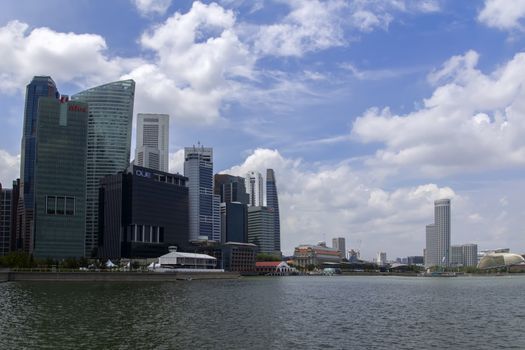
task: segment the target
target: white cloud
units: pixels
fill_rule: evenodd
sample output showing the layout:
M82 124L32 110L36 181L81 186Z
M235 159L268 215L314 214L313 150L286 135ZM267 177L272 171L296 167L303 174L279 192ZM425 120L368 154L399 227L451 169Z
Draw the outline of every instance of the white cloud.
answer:
M363 251L369 258L378 250L388 249L393 254L419 254L422 250L424 239L424 225L433 219L433 200L446 197L461 202L460 198L448 187L441 188L433 184L403 188L388 191L368 183L347 165L343 163L330 166L314 166L306 164L299 159L289 159L282 156L277 150L257 149L242 163L223 172L241 176L251 170L256 170L264 174L267 168L273 168L276 174L281 212L282 244L286 253L291 253L294 247L302 243L316 243L324 238L328 240L337 236L347 237L349 246L355 247L357 241L362 240L365 244ZM398 243L406 239L402 245Z
M282 21L272 24L257 27L255 37L255 51L263 55L288 56L302 56L305 52L322 50L330 47L343 45L344 41L343 37L344 33L341 23L340 11L347 6L345 2L340 0L331 0L324 2L316 0L308 1L292 0L287 3L291 8L291 11Z
M222 105L235 91L238 84L235 79L250 79L252 72L254 60L247 49L240 41L234 31L235 19L234 13L214 4L206 5L196 1L187 13L183 14L177 12L163 23L141 36L140 43L145 49L152 50L156 56L153 62L139 66L125 76L137 80L137 95L139 108L153 112L166 112L179 119L198 122L211 123L219 118Z
M19 178L20 174L20 155L12 155L4 150L0 149L0 182L4 188L10 188L13 180Z
M156 14L160 15L164 15L170 6L172 1L173 0L132 0L133 5L136 7L138 12L143 16L148 16Z
M478 20L482 23L488 26L503 30L507 30L522 29L522 20L525 15L525 0L485 0L484 6L478 16Z
M169 159L169 172L172 173L176 173L183 174L184 172L184 149L181 149L173 153L170 152Z
M372 108L354 122L352 133L354 138L363 142L377 142L384 145L368 163L375 168L406 169L405 173L435 177L442 177L459 172L480 171L525 165L525 88L525 53L518 53L508 62L490 74L485 74L476 68L478 54L470 50L465 55L453 57L445 63L441 69L434 72L428 77L430 81L438 85L430 98L424 100L424 107L406 115L395 115L387 108L382 109Z
M34 75L50 75L58 82L71 82L79 86L84 86L94 85L116 79L124 72L140 62L140 59L124 59L119 57L109 58L105 53L107 46L102 36L91 34L60 33L44 27L30 30L28 24L17 21L12 21L0 28L0 51L2 55L0 62L0 92L13 93L21 91Z

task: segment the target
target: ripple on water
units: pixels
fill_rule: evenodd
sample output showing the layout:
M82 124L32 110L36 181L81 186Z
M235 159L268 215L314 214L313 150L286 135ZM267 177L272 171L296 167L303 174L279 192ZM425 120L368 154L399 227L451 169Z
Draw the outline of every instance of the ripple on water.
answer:
M525 348L525 339L522 291L525 286L525 277L516 276L511 278L466 278L444 279L372 277L318 277L250 278L234 281L200 281L167 283L0 283L0 348L85 349L129 349L133 348L156 349L190 348L195 349L430 349L444 348L459 349Z

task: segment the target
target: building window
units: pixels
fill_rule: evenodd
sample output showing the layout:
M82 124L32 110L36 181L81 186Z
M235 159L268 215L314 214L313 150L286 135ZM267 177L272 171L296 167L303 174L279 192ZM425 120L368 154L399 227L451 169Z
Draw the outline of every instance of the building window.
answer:
M47 214L54 215L56 214L56 197L52 196L47 196L46 199L46 208Z
M57 204L56 207L56 214L59 215L64 215L65 213L65 197L59 196L60 197L56 197Z
M66 197L66 209L65 211L66 215L74 215L75 213L75 198L71 197Z
M56 196L46 196L46 213L49 215L64 215L71 216L75 215L75 203L76 201L74 197Z

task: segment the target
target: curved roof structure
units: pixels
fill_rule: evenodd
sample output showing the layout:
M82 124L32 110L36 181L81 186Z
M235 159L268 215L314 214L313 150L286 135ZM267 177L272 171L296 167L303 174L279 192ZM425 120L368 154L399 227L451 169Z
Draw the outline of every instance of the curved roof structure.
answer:
M521 255L510 253L492 253L484 256L480 261L478 265L478 269L487 269L496 268L507 267L515 265L525 264L525 259Z

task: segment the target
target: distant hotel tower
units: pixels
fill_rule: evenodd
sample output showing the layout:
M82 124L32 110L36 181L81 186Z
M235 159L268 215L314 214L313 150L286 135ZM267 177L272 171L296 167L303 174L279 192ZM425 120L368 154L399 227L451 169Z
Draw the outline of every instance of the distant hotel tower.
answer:
M87 151L87 187L85 256L91 256L98 244L98 204L99 182L105 176L115 174L126 169L129 165L131 136L135 87L135 82L131 80L125 80L106 84L83 91L73 95L71 99L89 103Z
M281 251L280 223L279 206L277 188L276 184L275 175L273 169L267 169L266 178L266 195L267 207L273 210L274 214L274 247L276 251ZM343 249L342 251L344 255L344 238L343 241Z
M200 146L186 147L185 150L184 175L189 179L188 183L189 193L189 241L198 240L200 236L204 236L209 240L221 241L220 208L220 195L214 195L213 188L213 149Z
M23 132L21 148L21 156L19 206L17 212L16 236L19 237L19 244L18 248L26 252L32 252L32 245L34 197L34 185L36 149L36 138L38 115L38 102L40 97L52 97L58 99L59 94L54 81L48 76L35 76L27 86L26 91Z
M425 261L425 266L429 267L434 266L449 266L450 262L451 221L450 218L450 199L441 199L434 202L434 224L426 226L426 238Z
M86 189L86 154L87 138L88 104L78 101L67 102L67 97L63 97L59 100L53 97L41 97L39 101L37 126L34 198L35 202L34 217L34 256L38 258L45 258L62 259L70 257L84 257Z
M136 144L135 165L165 172L169 171L169 115L165 114L143 114L139 113L137 116L137 137Z

